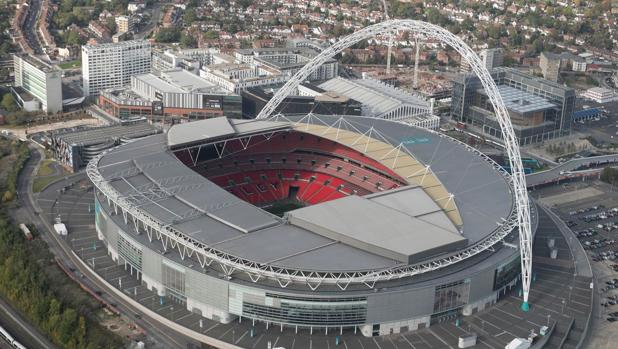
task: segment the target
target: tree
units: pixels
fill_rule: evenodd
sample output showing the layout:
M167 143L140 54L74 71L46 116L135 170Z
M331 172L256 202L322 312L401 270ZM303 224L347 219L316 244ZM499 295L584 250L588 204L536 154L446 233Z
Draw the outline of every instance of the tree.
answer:
M182 33L180 41L181 46L184 47L189 48L193 48L197 47L197 41L195 37L190 33Z
M601 180L605 182L613 185L616 181L618 178L618 170L615 169L610 167L607 167L602 170L600 177Z
M17 104L16 106L15 100L12 94L11 93L7 93L2 97L2 101L0 102L0 106L4 109L9 112L13 112L17 110Z
M204 33L204 38L207 39L218 39L219 37L219 33L213 30L210 30Z
M164 43L170 43L177 42L180 40L181 34L180 30L177 28L161 28L155 37L155 41L157 42Z
M117 25L114 18L111 17L107 19L105 25L112 34L115 34L117 31Z
M194 9L191 8L186 11L183 18L186 26L190 26L193 22L197 20L197 15Z
M64 40L67 45L78 45L82 44L82 40L78 33L73 30L69 30L71 31L66 32L65 36L65 40Z

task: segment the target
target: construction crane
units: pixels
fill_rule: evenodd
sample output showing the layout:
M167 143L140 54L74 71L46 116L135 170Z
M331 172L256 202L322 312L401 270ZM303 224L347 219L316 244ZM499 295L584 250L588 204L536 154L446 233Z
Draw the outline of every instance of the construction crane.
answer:
M389 33L388 43L387 48L388 46L387 55L387 61L386 74L390 74L391 59L392 49L392 40L393 36L392 33ZM386 0L382 0L384 9L384 16L386 21L390 20L390 17L388 13L388 6Z

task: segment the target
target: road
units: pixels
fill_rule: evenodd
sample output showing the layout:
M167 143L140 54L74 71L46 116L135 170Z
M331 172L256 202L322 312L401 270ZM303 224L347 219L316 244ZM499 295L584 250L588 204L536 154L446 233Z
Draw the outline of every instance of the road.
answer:
M138 32L134 34L134 39L142 39L146 37L154 30L160 19L161 15L161 6L166 5L161 3L154 3L152 8L150 12L151 12L151 17L149 23L143 28Z
M113 116L109 114L103 110L98 106L94 104L87 108L87 112L93 117L101 121L105 124L109 124L108 125L120 123L120 119Z
M26 39L34 51L37 55L41 55L44 53L39 39L37 33L37 22L40 14L41 8L41 0L31 0L30 3L30 8L27 15L22 29Z
M84 276L82 284L94 292L103 290L101 298L109 304L115 304L116 308L132 322L142 328L150 341L157 344L149 348L184 348L197 343L181 335L145 316L134 316L140 312L124 300L110 296L112 292L107 285L95 278L90 269L82 265L66 245L62 243L57 235L52 233L51 224L41 217L41 211L36 207L31 187L33 176L42 157L40 148L31 145L32 156L26 164L18 181L18 197L21 208L16 214L19 219L31 222L41 232L41 236L47 243L51 252L58 257L69 270L76 270L76 274ZM76 176L86 176L82 173Z

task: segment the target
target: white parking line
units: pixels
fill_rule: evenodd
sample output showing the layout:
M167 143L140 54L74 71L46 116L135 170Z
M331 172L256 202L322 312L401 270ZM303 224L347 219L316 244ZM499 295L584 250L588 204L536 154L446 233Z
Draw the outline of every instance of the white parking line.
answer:
M523 317L520 317L513 314L504 310L500 309L500 306L492 308L503 313L519 320L523 320Z
M416 347L403 335L400 336L405 340L403 341L405 341L414 349L416 349Z
M449 348L454 349L454 348L439 336L430 328L428 328L428 332L430 333L444 344L448 346Z
M206 333L210 331L216 327L219 326L219 323L215 323L215 324L204 331L204 333Z
M262 339L264 335L262 334L260 334L260 335L253 345L252 348L255 348L261 340Z
M248 332L249 331L245 331L235 342L234 344L236 344L241 341Z

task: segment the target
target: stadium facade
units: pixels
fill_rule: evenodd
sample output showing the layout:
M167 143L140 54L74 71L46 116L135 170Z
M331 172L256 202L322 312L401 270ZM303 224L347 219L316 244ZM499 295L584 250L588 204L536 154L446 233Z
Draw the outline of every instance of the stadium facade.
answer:
M368 337L424 328L455 315L470 315L492 305L520 279L517 220L510 175L482 153L444 135L395 121L355 116L321 116L311 115L263 120L210 119L174 126L166 133L144 138L103 153L89 163L87 173L95 186L96 230L111 256L157 294L170 296L195 313L225 323L241 319L285 327L332 331L354 328ZM279 216L272 213L287 205L296 207Z

